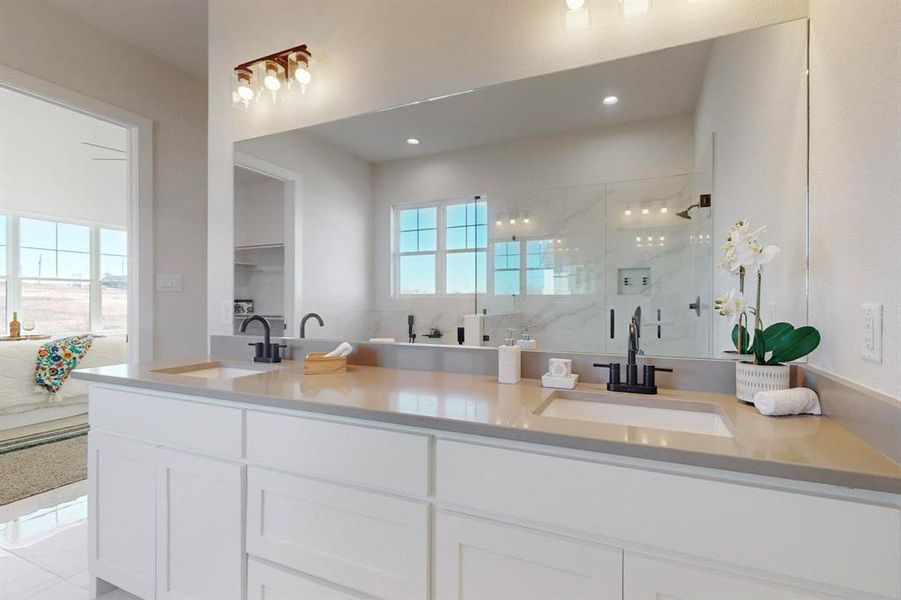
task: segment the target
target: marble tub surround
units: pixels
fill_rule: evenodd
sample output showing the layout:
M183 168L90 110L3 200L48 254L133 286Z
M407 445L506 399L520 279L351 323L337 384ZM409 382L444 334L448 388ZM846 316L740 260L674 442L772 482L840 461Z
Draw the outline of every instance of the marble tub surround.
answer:
M234 379L212 380L158 372L177 365L170 362L122 365L77 371L76 377L88 381L251 404L441 430L748 473L882 491L901 492L901 466L826 417L774 419L761 416L752 407L741 405L729 394L663 390L657 399L669 402L702 402L712 404L727 422L735 437L728 438L612 424L545 417L535 413L555 391L542 388L537 380L524 380L516 385L499 385L494 376L392 369L354 365L345 374L304 377L300 361L284 361L283 368ZM602 386L582 383L576 389L583 391L602 391ZM178 361L181 365L208 362L208 356L192 361Z

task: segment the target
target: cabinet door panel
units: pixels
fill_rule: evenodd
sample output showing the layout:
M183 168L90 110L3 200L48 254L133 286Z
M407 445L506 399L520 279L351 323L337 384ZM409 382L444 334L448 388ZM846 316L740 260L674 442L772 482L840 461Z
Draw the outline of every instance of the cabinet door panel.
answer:
M436 600L583 600L620 599L622 595L622 550L614 548L591 544L504 524L490 522L438 511L436 524Z
M155 481L154 448L150 445L92 431L89 435L89 556L92 574L132 594L145 598L153 598L155 594Z
M243 504L242 500L243 468L242 465L159 448L157 456L158 471L157 484L157 577L158 598L176 600L238 600L242 598L244 557L242 532Z
M383 598L426 598L428 594L428 505L424 502L395 498L257 468L249 468L248 476L247 553L339 585Z
M624 558L624 600L722 600L726 598L730 600L825 600L833 597L767 583L722 572L670 562L665 560L627 552Z

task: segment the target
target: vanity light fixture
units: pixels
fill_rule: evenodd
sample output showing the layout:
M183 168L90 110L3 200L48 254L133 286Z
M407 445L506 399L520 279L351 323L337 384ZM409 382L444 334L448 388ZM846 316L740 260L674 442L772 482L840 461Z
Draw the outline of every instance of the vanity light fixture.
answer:
M632 215L632 211L631 209L627 209L624 211L624 215L627 216L627 217Z
M406 143L410 145L418 145L420 144L420 140L416 138L408 138L407 140L406 138Z
M242 63L234 68L232 79L232 97L234 106L249 107L253 102L261 100L264 92L268 92L274 102L286 90L298 90L302 95L312 80L309 66L311 55L305 44Z
M499 219L496 222L496 226L501 227L503 225L503 221Z
M659 208L659 212L662 214L664 214L668 213L668 207L664 207L666 206Z
M611 95L610 96L606 96L602 101L603 104L607 106L611 106L616 104L619 102L619 98L617 96Z
M641 242L641 238L642 239L640 236L636 236L636 242Z
M530 218L528 217L524 217L523 219L523 223L525 224L529 224L530 222Z
M587 28L590 23L590 15L588 9L584 6L585 0L566 0L566 6L567 8L564 19L565 26L568 31L574 31Z
M651 4L651 0L617 0L618 10L623 17L628 18L644 15L649 11Z
M508 220L511 225L515 225L516 224L516 220L515 218L512 218Z
M648 215L650 211L649 210L648 208L643 208L641 211L643 215Z

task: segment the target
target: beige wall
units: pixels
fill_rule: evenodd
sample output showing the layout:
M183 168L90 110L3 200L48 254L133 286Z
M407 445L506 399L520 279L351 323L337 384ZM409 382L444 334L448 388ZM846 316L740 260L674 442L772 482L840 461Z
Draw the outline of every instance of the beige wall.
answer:
M682 2L657 2L645 18L625 20L618 15L614 0L589 0L593 24L584 31L567 32L562 25L564 2L548 1L517 2L484 0L397 2L284 0L276 2L256 2L252 11L242 2L210 2L209 194L208 297L209 333L227 333L231 323L223 319L223 304L232 297L232 266L228 250L232 244L232 145L233 141L324 122L410 101L590 64L723 35L742 30L807 16L807 0ZM244 60L306 42L314 55L314 83L300 104L275 110L238 111L231 106L229 79L232 68ZM272 15L293 15L281 20Z
M0 4L0 62L12 68L151 119L154 123L154 260L156 272L184 274L184 290L180 293L156 293L154 301L154 355L161 357L195 354L206 348L205 303L206 289L205 272L206 248L203 224L206 218L206 86L203 81L183 73L132 46L90 28L45 3L3 0Z
M899 36L901 3L894 1L811 1L810 80L811 89L810 274L810 321L823 332L822 345L811 358L811 364L897 397L901 396L901 244L898 233L901 216L901 44ZM861 302L884 303L884 354L882 364L869 363L861 359L863 340Z

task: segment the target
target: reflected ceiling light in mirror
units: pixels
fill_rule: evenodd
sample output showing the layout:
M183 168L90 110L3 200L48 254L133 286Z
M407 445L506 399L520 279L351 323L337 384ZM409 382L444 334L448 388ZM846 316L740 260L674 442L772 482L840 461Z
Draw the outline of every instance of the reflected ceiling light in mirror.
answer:
M610 106L617 104L619 102L619 98L617 96L611 95L606 97L602 100L603 105Z
M253 103L260 101L264 91L268 93L273 102L279 97L294 89L298 89L303 94L313 78L309 69L311 55L305 44L242 63L234 68L232 79L232 99L235 106L247 108Z
M632 211L631 209L627 209L624 211L624 215L627 216L627 217L632 215Z
M407 138L405 142L409 145L419 145L421 141L416 138Z
M642 215L648 215L649 213L650 212L648 208L643 208L641 211Z
M588 10L584 5L584 0L566 0L565 27L568 31L574 31L587 28L590 23L590 15Z
M666 207L662 207L658 210L661 214L665 214L668 213L668 208Z
M623 17L628 18L644 15L649 11L651 4L651 0L617 0L618 10Z
M529 217L524 217L523 219L523 223L525 224L529 224L531 222Z

